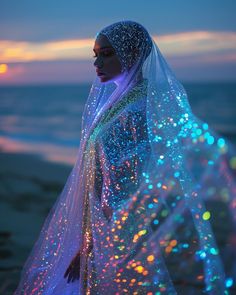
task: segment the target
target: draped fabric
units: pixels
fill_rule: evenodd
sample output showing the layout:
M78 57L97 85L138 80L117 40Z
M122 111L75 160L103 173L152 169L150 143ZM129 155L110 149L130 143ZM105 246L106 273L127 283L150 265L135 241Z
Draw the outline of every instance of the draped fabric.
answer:
M235 233L236 155L234 146L194 115L188 102L187 93L168 65L154 41L142 25L131 21L121 21L105 28L98 33L107 36L122 63L123 81L118 86L113 83L101 83L97 77L94 81L83 113L81 141L76 161L64 188L46 219L40 234L23 268L21 280L15 294L73 295L84 294L178 294L195 294L229 294L235 290L236 270ZM68 284L63 274L85 239L92 242L92 251L87 255L82 255L80 263L80 279ZM139 49L132 54L134 48Z

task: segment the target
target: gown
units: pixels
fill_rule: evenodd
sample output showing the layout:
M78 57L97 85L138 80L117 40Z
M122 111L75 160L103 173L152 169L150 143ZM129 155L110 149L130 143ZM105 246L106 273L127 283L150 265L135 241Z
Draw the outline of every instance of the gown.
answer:
M96 165L94 180L94 198L91 202L90 208L96 208L95 213L90 211L91 224L88 223L87 229L89 232L89 226L92 231L92 236L100 236L100 240L103 234L100 229L96 232L100 220L97 213L99 210L105 219L105 223L109 223L109 228L114 221L113 215L115 211L119 210L122 206L137 189L149 154L150 147L148 140L146 121L145 116L146 112L145 105L146 107L145 85L142 84L135 87L116 105L111 108L94 130L90 138L88 151L90 156L94 146L94 157ZM88 280L86 288L86 294L101 294L107 290L107 286L111 287L109 283L103 286L105 279L97 281L96 275L98 266L95 269L94 260L94 251L92 251L88 260ZM109 236L104 236L103 240L100 245L100 252L106 252L109 247L110 258L115 257L111 250L114 246L110 242ZM114 286L114 293L117 288L116 283ZM115 231L113 226L112 232Z
M176 175L156 184L155 190L147 177L148 165L151 147L148 135L146 112L146 95L144 83L135 87L116 105L105 114L100 122L95 128L89 140L87 152L91 161L95 163L94 175L89 172L91 188L87 197L89 216L87 224L87 229L91 234L93 249L87 260L88 278L79 294L203 294L215 289L214 294L230 294L217 287L217 280L224 277L229 283L235 275L235 253L233 243L234 236L233 219L233 212L228 206L229 196L234 187L230 187L227 181L227 169L235 173L229 164L230 160L222 151L223 159L214 159L213 146L207 151L200 140L194 149L186 150L186 161L196 180L201 185L202 203L205 208L205 212L202 216L203 224L210 221L210 227L212 231L212 240L208 242L206 237L198 231L192 212L182 197L180 187L175 184ZM216 164L213 169L219 169L219 173L213 177L213 170L206 170L205 163L214 160ZM217 273L219 265L223 268L226 274ZM213 260L205 259L208 249ZM205 283L209 275L212 287ZM160 189L168 193L161 195ZM215 139L219 141L219 136L214 134ZM188 147L187 138L184 144ZM219 146L215 145L215 149L219 150Z
M151 134L149 126L156 123L148 118L147 101L147 91L148 79L144 80L135 86L103 114L92 130L82 154L81 167L75 166L66 187L58 201L51 210L51 214L45 222L41 235L25 267L23 279L15 294L60 295L99 295L103 294L114 295L126 294L143 295L205 294L224 295L234 291L233 283L236 278L235 212L236 208L235 162L236 158L230 143L208 128L207 124L196 118L193 125L188 121L184 127L184 136L180 136L185 166L174 169L168 165L171 161L165 161L165 157L172 155L159 150L153 152L153 140L159 141L160 134ZM80 257L80 279L68 284L63 275L71 260L86 239L92 246L92 251ZM192 196L184 194L181 185L182 178L181 171L191 175L195 182ZM83 195L83 199L78 198L78 186Z

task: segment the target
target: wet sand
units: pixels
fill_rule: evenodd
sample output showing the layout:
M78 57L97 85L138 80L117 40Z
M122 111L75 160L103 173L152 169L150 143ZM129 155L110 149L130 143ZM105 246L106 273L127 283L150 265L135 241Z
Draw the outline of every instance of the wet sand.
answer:
M1 200L0 212L0 294L5 295L13 294L13 292L17 286L20 276L21 269L34 243L38 236L46 216L63 188L72 167L66 165L48 162L37 156L32 154L2 153L0 155L0 202Z

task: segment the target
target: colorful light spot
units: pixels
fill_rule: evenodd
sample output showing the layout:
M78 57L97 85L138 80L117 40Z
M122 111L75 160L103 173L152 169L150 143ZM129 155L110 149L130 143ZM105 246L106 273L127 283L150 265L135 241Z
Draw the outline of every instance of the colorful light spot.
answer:
M200 258L203 259L206 257L206 253L203 251L201 252L200 253Z
M175 176L176 178L180 176L180 174L177 170L174 174L174 178Z
M214 248L211 248L210 251L211 254L214 255L218 255L218 250Z
M201 135L202 134L202 130L201 129L197 129L196 132L197 135Z
M204 276L202 275L198 275L200 276L197 276L198 281L199 280L203 280Z
M211 216L210 212L209 211L205 211L207 212L204 212L202 217L204 221L205 220L209 220Z
M232 157L230 160L230 166L232 169L236 169L236 157Z
M217 144L219 148L223 148L225 144L225 140L223 138L219 138L217 142Z
M208 128L208 124L206 123L205 122L202 126L204 130L207 130Z
M233 284L233 279L231 278L227 278L225 282L225 286L228 288L230 288Z
M181 246L186 249L187 248L189 248L189 244L185 243Z
M177 244L177 240L171 240L170 242L170 246L175 247Z
M142 230L138 232L138 235L141 236L146 234L147 232L147 230Z
M138 266L134 269L139 273L142 273L144 271L144 267L142 266Z
M165 249L166 254L167 253L170 253L172 251L172 247L171 246L167 246Z
M134 243L137 242L138 238L139 240L139 235L135 234L133 238L133 241Z
M149 262L153 262L155 258L154 255L149 255L147 258L148 263Z
M163 211L162 209L161 215L162 217L166 217L168 214L168 210L164 209Z
M210 145L214 143L214 137L213 136L209 136L207 139L207 143Z

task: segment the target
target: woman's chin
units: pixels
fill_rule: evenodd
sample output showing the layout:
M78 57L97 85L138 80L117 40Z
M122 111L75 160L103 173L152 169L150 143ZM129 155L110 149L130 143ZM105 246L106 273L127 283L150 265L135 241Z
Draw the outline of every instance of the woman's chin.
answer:
M101 75L100 77L99 75L100 81L101 83L102 81L102 83L110 81L110 79L105 75Z

